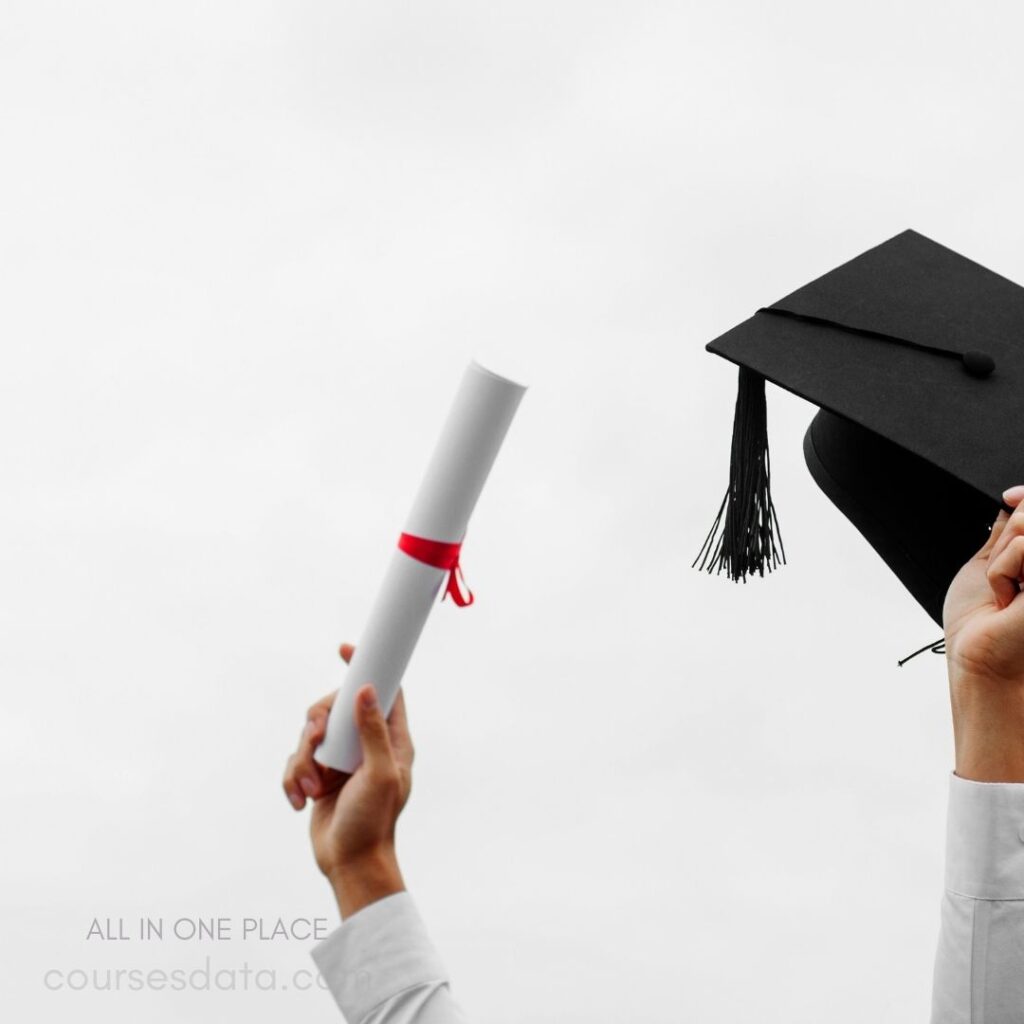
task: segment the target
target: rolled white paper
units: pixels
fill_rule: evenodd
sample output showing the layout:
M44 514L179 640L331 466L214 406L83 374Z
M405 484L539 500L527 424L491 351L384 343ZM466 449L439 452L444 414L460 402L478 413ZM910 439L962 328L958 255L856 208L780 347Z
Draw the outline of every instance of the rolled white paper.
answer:
M485 482L526 388L491 372L472 361L466 371L402 532L432 541L460 544ZM396 547L329 716L325 737L314 756L320 764L346 772L353 772L363 757L353 718L354 696L363 685L373 683L384 712L389 712L412 654L440 588L450 572L415 559Z

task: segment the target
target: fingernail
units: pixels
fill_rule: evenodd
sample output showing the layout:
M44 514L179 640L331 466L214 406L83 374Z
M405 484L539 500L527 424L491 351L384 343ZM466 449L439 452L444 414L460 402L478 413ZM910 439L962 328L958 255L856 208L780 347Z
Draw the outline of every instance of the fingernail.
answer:
M291 803L296 810L301 810L303 806L304 802L301 796L297 793L291 792L289 795L289 799Z
M308 737L315 735L318 729L318 724L315 720L311 720L306 723L305 732Z
M1024 500L1024 485L1016 485L1004 491L1002 496L1004 501L1008 504Z
M307 777L304 777L299 780L300 787L307 796L312 797L316 788L313 780Z
M363 692L361 696L363 706L367 711L374 709L377 705L377 698L375 690L371 687Z

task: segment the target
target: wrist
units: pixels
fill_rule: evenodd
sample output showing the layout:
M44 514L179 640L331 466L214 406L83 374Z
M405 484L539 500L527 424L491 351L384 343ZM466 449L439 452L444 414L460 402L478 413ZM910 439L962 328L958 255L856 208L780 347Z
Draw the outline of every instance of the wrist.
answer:
M327 875L334 892L342 919L348 918L370 904L391 895L404 891L405 887L393 844L387 844L362 853L339 864Z
M957 775L968 780L982 782L1024 782L1024 692L1021 687L1003 680L959 676L951 679L951 695L955 749L955 770Z

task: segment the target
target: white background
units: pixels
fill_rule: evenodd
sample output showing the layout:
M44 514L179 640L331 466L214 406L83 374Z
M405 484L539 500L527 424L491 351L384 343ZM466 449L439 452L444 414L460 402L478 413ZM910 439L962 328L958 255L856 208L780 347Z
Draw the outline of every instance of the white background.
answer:
M463 555L475 606L437 608L405 682L418 757L414 795L399 829L403 868L473 1021L903 1022L926 1019L940 895L946 779L952 760L943 662L929 655L898 671L895 659L938 635L936 628L811 482L799 447L812 407L770 388L774 484L790 566L741 589L689 569L725 486L735 374L702 345L764 304L908 226L1023 281L1020 7L1012 3L277 2L81 4L7 0L0 30L0 344L3 852L2 947L5 1012L22 1021L337 1021L327 994L47 993L46 969L193 966L210 951L220 966L306 967L308 943L115 945L84 941L92 917L336 916L278 780L310 701L338 684L335 644L358 633L465 361L472 356L532 384L478 508Z

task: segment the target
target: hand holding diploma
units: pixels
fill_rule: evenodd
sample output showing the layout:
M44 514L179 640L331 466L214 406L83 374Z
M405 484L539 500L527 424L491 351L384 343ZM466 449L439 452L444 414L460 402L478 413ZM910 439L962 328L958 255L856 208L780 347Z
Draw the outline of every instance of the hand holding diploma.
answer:
M339 691L312 705L297 750L288 760L283 781L284 792L297 811L313 800L311 831L318 866L332 883L343 917L404 888L395 852L395 824L409 794L413 753L399 684L442 583L457 606L472 603L472 595L464 592L459 575L459 554L468 522L525 389L472 363L466 371L371 612L358 650L342 644L341 656L349 667Z
M352 777L317 764L312 753L322 739L335 694L331 694L311 706L296 752L288 759L282 786L296 811L304 808L307 798L314 800L310 828L316 862L333 887L342 917L347 918L366 905L405 889L395 850L395 827L410 792L413 749L406 719L404 701L400 691L386 721L373 687L368 685L357 692L352 715L366 756ZM346 663L351 662L355 648L343 643L340 654Z

